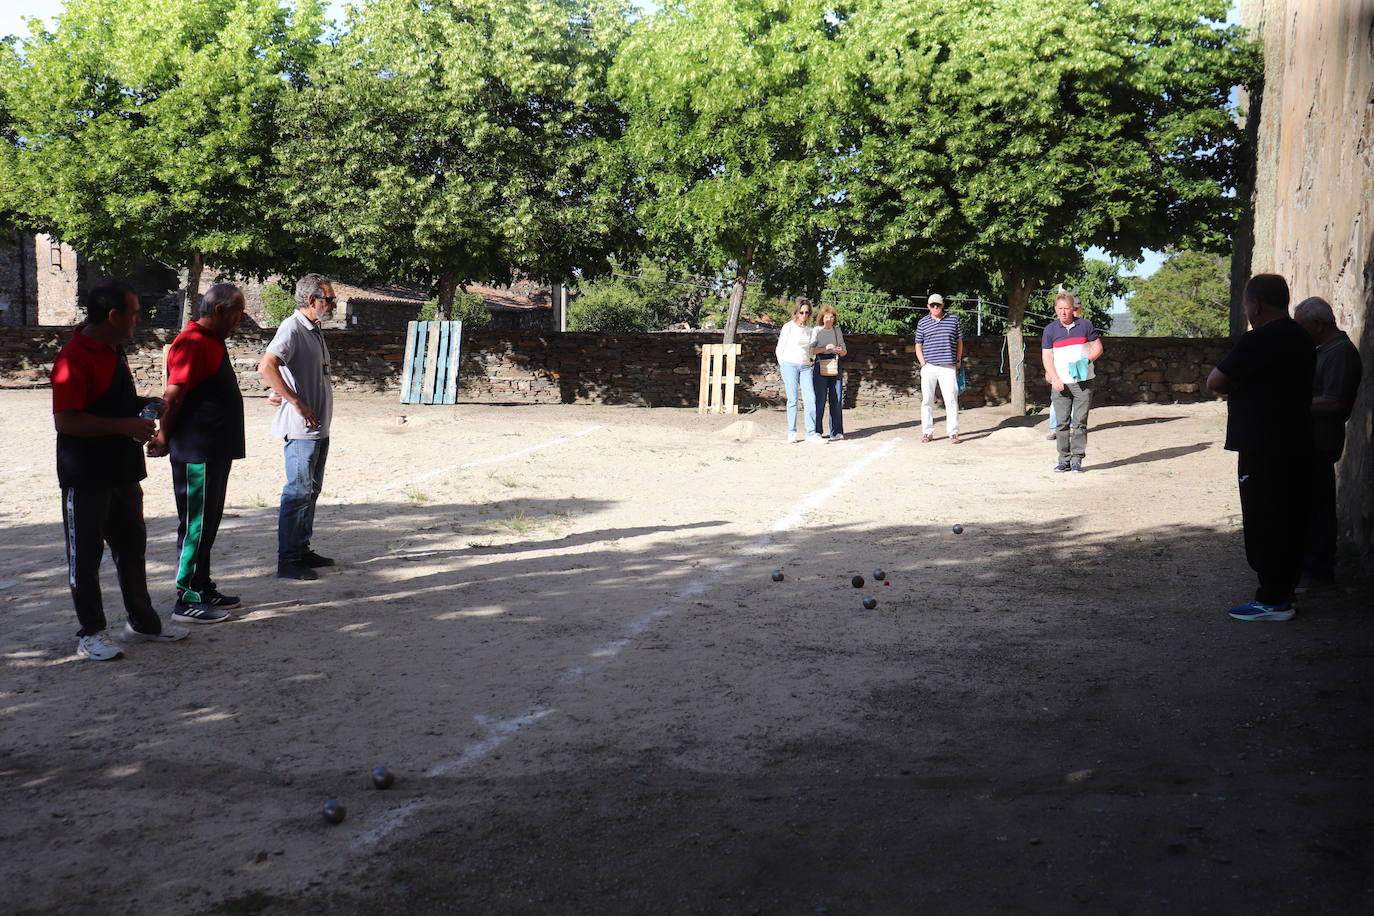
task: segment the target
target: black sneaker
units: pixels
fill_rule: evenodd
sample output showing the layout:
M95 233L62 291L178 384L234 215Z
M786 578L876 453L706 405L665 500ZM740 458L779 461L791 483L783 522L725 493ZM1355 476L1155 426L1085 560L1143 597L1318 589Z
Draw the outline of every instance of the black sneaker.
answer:
M1083 468L1080 462L1072 462L1069 469L1071 472L1078 473L1083 473Z
M242 603L239 596L223 595L214 586L200 591L201 603L227 610L241 607Z
M1067 460L1062 460L1052 469L1056 472L1067 472L1071 470L1071 463Z
M277 578L309 581L319 579L318 574L311 568L301 563L287 562L278 562Z
M331 567L335 565L335 559L322 556L316 553L312 550L307 550L302 557L300 563L305 566L312 568Z
M229 620L231 616L227 610L213 605L207 602L188 602L178 598L171 615L171 619L180 623L203 624L214 624Z

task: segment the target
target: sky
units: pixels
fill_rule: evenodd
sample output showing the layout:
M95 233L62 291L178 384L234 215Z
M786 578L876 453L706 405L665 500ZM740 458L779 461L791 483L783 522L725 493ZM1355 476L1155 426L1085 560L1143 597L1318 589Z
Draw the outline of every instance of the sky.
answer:
M64 6L64 0L1 0L0 5L0 36L15 34L28 34L23 21L28 17L50 18L59 14ZM1158 268L1163 258L1159 252L1148 252L1134 273L1137 276L1148 276ZM1234 1L1227 22L1239 23L1239 4ZM335 9L330 11L337 16L341 10L342 2L335 0L329 5ZM1096 248L1088 251L1090 257L1105 258L1106 254Z

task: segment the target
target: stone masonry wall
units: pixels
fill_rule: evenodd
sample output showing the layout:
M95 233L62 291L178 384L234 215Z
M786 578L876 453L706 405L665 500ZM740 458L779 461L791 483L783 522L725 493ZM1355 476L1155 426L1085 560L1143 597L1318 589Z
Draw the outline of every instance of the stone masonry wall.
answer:
M458 394L463 401L530 403L600 403L645 406L695 406L698 398L701 344L719 342L719 334L531 334L486 332L464 335ZM1201 381L1230 347L1225 339L1111 338L1098 365L1097 404L1120 404L1211 400ZM889 406L912 410L920 405L920 384L914 355L905 351L910 341L896 336L851 336L845 367L845 406ZM348 391L399 391L405 335L386 331L327 331L337 387ZM52 358L71 332L69 327L0 328L0 386L45 386ZM784 403L785 397L774 357L774 335L743 335L735 402L743 409ZM965 342L969 387L960 400L965 407L1006 404L1010 390L1001 338L971 338ZM175 335L168 329L139 329L129 359L141 392L154 393L161 388L161 351ZM244 393L263 390L255 367L273 331L242 328L229 344ZM1048 392L1038 360L1039 339L1027 339L1028 352L1038 361L1028 369L1030 403L1045 406Z

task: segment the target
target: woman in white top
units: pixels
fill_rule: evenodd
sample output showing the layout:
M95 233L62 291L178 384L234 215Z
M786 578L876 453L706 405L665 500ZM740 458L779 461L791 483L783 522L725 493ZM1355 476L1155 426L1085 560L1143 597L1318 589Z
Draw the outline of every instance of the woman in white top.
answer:
M828 403L830 416L830 441L843 440L842 400L843 390L840 372L840 360L847 352L843 336L837 324L837 312L832 306L826 305L821 308L817 316L818 327L815 331L813 341L813 352L817 359L817 365L813 377L815 392L815 422L810 431L819 436L823 435L824 417ZM826 362L834 362L835 375L827 375L822 372Z
M807 298L798 298L791 319L781 330L775 350L787 397L788 442L798 442L797 423L797 399L800 392L804 405L804 429L806 441L823 444L825 440L815 432L815 411L812 357L816 329L810 326L811 304Z

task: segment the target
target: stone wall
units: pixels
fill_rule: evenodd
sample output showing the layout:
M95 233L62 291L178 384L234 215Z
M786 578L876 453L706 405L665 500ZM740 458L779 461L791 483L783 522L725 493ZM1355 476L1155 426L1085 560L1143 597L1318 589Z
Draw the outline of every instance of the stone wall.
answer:
M37 316L36 296L37 274L34 249L31 236L9 225L0 223L0 325L23 325L33 323Z
M1341 528L1360 550L1369 569L1374 570L1374 323L1369 319L1374 298L1374 0L1244 0L1241 19L1265 44L1265 75L1257 134L1252 272L1277 272L1288 278L1296 301L1317 294L1331 302L1339 323L1358 345L1365 365L1364 382L1348 427L1348 446L1338 470Z
M485 331L464 335L458 396L467 402L598 403L650 406L695 406L699 394L700 344L719 342L719 334L680 333L608 335L576 333L542 335ZM1109 338L1101 361L1095 403L1116 404L1210 400L1201 381L1230 346L1226 340L1151 338ZM850 355L845 361L846 406L889 406L914 409L920 401L919 375L906 338L887 336L847 337ZM403 332L327 331L337 386L348 391L398 391L404 347ZM52 358L71 332L70 327L0 328L0 386L45 386ZM781 404L785 399L773 352L775 335L743 335L735 400L743 408ZM960 400L966 406L1000 405L1008 402L1010 388L1001 338L982 338L965 342L969 387ZM161 388L161 349L175 336L171 330L140 328L129 358L141 391ZM273 331L243 328L231 341L231 353L245 393L262 390L255 366ZM1048 393L1038 361L1028 370L1030 403L1045 406ZM1038 360L1039 339L1027 339L1027 350Z

